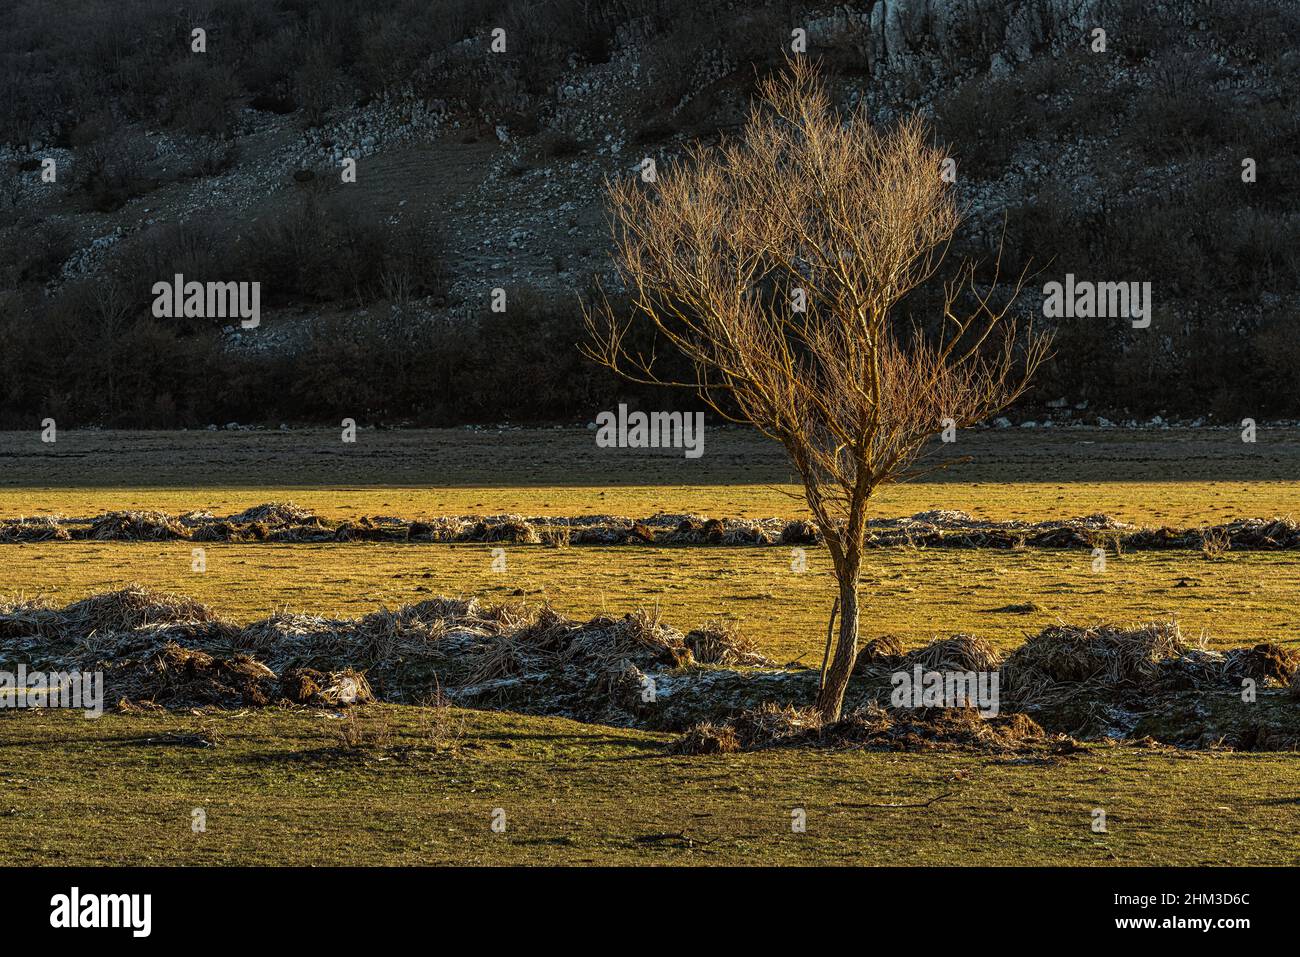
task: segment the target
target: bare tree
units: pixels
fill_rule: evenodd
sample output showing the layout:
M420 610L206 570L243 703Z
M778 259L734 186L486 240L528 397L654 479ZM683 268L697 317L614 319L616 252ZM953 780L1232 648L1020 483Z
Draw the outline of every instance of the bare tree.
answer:
M609 183L615 261L632 309L619 311L603 293L583 308L588 330L587 354L635 382L693 388L718 415L752 425L783 445L804 486L806 502L831 554L838 585L839 636L830 659L834 609L817 705L826 721L837 720L856 657L860 616L858 585L867 527L867 503L877 489L941 466L921 462L922 447L950 421L959 428L988 418L1018 397L1047 351L1047 339L1029 332L1020 343L1008 312L1021 283L999 298L997 278L984 293L976 287L974 266L965 263L944 285L939 331L901 322L897 307L905 295L936 274L962 216L941 171L946 155L930 143L924 123L912 117L883 132L871 126L863 110L841 119L814 67L796 58L782 74L766 79L740 138L712 147L696 146L651 183L630 179ZM695 374L685 380L662 376L656 356L629 345L631 324L646 321L689 360Z

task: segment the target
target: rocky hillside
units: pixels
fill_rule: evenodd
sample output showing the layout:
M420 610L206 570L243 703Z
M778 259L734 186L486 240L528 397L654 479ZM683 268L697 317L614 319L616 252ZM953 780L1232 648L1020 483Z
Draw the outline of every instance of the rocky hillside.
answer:
M990 258L1001 245L1004 271L1036 270L1021 306L1041 317L1043 283L1071 274L1101 281L1152 283L1152 327L1111 320L1060 320L1056 356L1021 414L1222 419L1300 415L1298 126L1300 11L1283 1L1147 3L1100 0L876 0L835 6L698 0L419 3L393 0L364 5L300 0L217 1L182 13L158 0L136 0L68 24L26 0L0 48L11 111L4 124L0 291L0 425L27 427L49 414L68 424L201 425L206 422L359 419L445 423L505 419L585 420L620 397L653 401L589 367L576 355L578 297L610 266L601 195L605 178L635 175L645 157L670 163L688 142L733 133L742 122L756 81L799 43L820 60L844 108L863 107L878 123L919 110L957 160L957 186L970 214L955 254ZM260 325L153 317L151 287L178 272L190 278L262 282ZM491 312L494 289L506 290L506 313ZM924 295L907 305L924 315Z

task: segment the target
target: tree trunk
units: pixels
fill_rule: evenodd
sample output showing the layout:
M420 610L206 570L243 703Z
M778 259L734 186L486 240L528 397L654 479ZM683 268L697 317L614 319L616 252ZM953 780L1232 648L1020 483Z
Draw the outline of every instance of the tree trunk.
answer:
M859 569L855 561L843 569L837 569L840 592L840 628L834 656L817 700L817 707L826 723L839 720L844 697L857 655L857 644L859 621L858 590Z

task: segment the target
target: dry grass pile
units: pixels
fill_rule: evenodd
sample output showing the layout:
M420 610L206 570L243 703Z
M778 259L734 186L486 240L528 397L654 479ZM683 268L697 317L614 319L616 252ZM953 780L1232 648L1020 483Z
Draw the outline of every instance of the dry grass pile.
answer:
M1000 664L1000 657L995 649L986 639L964 634L959 634L950 637L935 639L921 648L908 653L904 657L907 666L919 664L927 671L987 672L998 671Z
M997 753L1036 751L1070 746L1071 742L1047 733L1034 720L1023 714L1002 714L986 719L973 709L958 708L886 709L877 704L871 703L848 714L838 722L822 729L821 736L831 746L855 746L875 750L900 751L957 750Z
M409 540L410 527L408 523L386 519L363 517L356 520L343 522L332 528L326 523L318 520L313 524L300 524L271 532L271 541L315 541L329 538L337 542L361 541L370 542L401 542Z
M280 677L278 696L294 704L318 706L339 707L366 703L376 699L365 675L350 668L339 671L321 672L310 669L291 669Z
M1231 538L1224 530L1207 528L1202 532L1201 551L1204 558L1208 560L1220 560L1231 547Z
M259 542L386 541L576 545L785 546L822 544L821 530L807 520L727 518L660 513L641 519L606 515L574 517L528 517L520 515L458 516L409 520L388 515L342 521L328 520L291 503L272 501L220 519L207 512L189 512L177 517L154 511L118 511L91 519L32 518L0 521L0 543L23 541L193 539L197 541ZM1227 524L1198 528L1139 528L1100 514L1045 522L985 521L959 511L933 510L907 517L871 520L867 544L874 547L1037 548L1189 549L1215 559L1230 550L1300 549L1300 525L1289 518L1240 519Z
M663 544L680 545L691 545L722 544L726 530L724 524L721 520L698 515L685 515L679 517L675 525L658 533L658 538Z
M701 754L780 747L860 748L887 751L956 750L996 753L1041 751L1070 745L1067 739L1046 733L1035 721L1023 714L1002 715L986 719L973 709L948 708L888 709L872 702L846 713L839 721L827 725L815 709L768 703L742 713L730 721L722 724L702 722L689 728L671 747L676 753Z
M792 544L813 544L821 540L811 523L799 521L791 522L773 518L763 519L727 519L711 518L699 515L666 515L662 513L637 523L653 533L648 540L660 544L698 546L702 545L765 546L785 543ZM813 532L805 534L799 532L807 526L813 528Z
M936 510L904 518L871 521L869 544L875 547L905 546L918 547L1009 548L1057 548L1109 546L1119 550L1184 549L1202 551L1213 558L1230 549L1269 550L1300 548L1300 524L1289 518L1251 518L1203 528L1136 527L1103 514L1031 523L1018 521L997 522L975 519L963 512Z
M418 520L411 523L408 536L411 541L442 543L461 541L465 533L466 524L462 519L454 517L440 517Z
M242 628L235 643L236 650L252 654L280 673L298 669L325 670L342 661L353 662L365 655L365 648L357 642L355 623L349 620L283 611Z
M230 519L215 519L203 522L192 529L191 537L194 541L240 543L270 542L281 543L305 543L367 539L364 534L350 533L351 523L333 523L318 517L313 516L300 522L283 521L274 523L263 521L238 522Z
M1264 686L1287 686L1300 669L1300 653L1273 643L1261 643L1249 648L1234 648L1223 653L1223 671L1225 680L1237 682L1249 678Z
M564 525L569 530L569 544L583 546L604 546L628 544L633 542L631 529L634 523L613 521L608 523L594 524L585 523ZM660 542L667 541L661 537Z
M148 589L138 585L130 585L119 590L93 595L66 606L62 613L67 626L78 631L124 631L152 624L173 624L191 622L213 622L221 620L217 614L201 603L183 596Z
M734 753L742 749L732 726L724 723L700 722L690 728L676 739L669 747L670 753L685 755L706 755Z
M1093 547L1104 542L1120 539L1135 527L1117 521L1109 516L1097 514L1083 517L1034 523L1018 521L998 522L976 519L964 512L952 510L931 510L907 518L875 520L870 523L868 544L874 547L908 546L1006 549L1028 547Z
M725 521L722 539L723 545L744 546L772 545L780 542L780 535L774 535L772 529L761 520L734 519ZM782 526L781 533L785 532Z
M1275 518L1270 519L1254 518L1239 519L1226 524L1190 529L1167 528L1141 529L1125 537L1124 545L1134 549L1188 548L1200 551L1209 558L1217 558L1229 550L1276 550L1300 548L1300 524L1289 518Z
M784 545L818 545L822 543L823 537L820 529L813 522L804 520L795 520L787 523L781 532L780 543Z
M43 598L28 599L22 598L0 601L0 648L11 652L20 646L34 648L47 646L58 649L90 649L114 635L159 626L173 629L200 626L206 631L210 627L226 624L207 607L190 599L133 585L115 591L93 595L59 609Z
M313 512L288 502L270 502L251 507L241 512L229 516L228 521L239 524L258 523L269 525L302 524L310 522L317 518Z
M658 665L673 668L689 666L695 662L682 634L663 624L658 608L651 610L640 610L617 619L601 615L577 629L568 637L566 646L558 655L566 663L579 663L588 670L605 672L625 661L644 669Z
M336 708L372 702L375 698L364 675L351 669L325 672L297 668L280 676L253 656L243 653L221 656L170 641L146 657L121 659L107 664L105 679L114 700L135 704L146 702L170 708L217 707L259 707L280 703Z
M698 663L686 636L664 624L655 611L640 611L617 618L599 615L585 622L572 621L546 605L485 605L476 601L440 598L393 610L384 609L353 621L283 613L242 630L239 645L280 673L293 668L323 669L344 662L364 672L381 698L397 701L418 700L433 688L443 688L451 698L489 706L513 705L535 713L552 713L622 724L634 724L646 673L689 669ZM707 663L766 662L735 628L711 630L696 642Z
M1288 517L1274 519L1246 518L1216 528L1229 547L1252 549L1291 549L1300 548L1300 523Z
M285 694L275 671L246 650L244 632L192 599L135 586L91 596L58 609L43 601L16 601L0 604L0 660L9 664L24 663L33 668L57 671L104 671L106 697L112 701L149 702L169 707L260 706L286 698L296 701L303 695ZM372 696L365 677L346 667L324 670L310 699L313 704L339 704L349 698L366 701Z
M153 541L170 540L188 537L188 530L175 518L161 511L116 511L108 513L93 520L86 536L92 540L115 541Z
M1127 628L1103 624L1085 628L1064 625L1050 626L1026 641L1007 657L1002 667L1001 691L1004 699L1020 706L1039 705L1082 693L1111 697L1131 691L1151 692L1180 687L1221 684L1227 676L1225 655L1205 650L1204 640L1190 641L1183 636L1176 622L1168 621Z
M539 544L541 539L535 526L521 516L494 516L476 521L464 530L459 540L473 542L523 544Z
M210 703L240 700L249 705L284 700L328 705L347 696L338 692L348 678L363 686L360 701L375 693L391 701L413 701L438 688L458 690L531 681L541 697L556 697L556 709L588 714L634 707L645 672L691 668L701 663L735 667L768 663L734 625L712 626L684 635L664 624L656 611L641 611L618 618L600 615L586 622L571 621L546 605L484 605L472 599L436 598L394 610L381 609L357 619L337 619L285 611L240 628L222 620L198 602L133 586L56 608L38 600L0 604L0 660L105 671L113 698ZM274 688L242 680L254 662ZM178 691L178 674L196 687L187 695Z
M218 519L187 526L190 530L190 539L196 542L220 542L241 543L266 540L269 528L265 526L246 525L241 526L225 520Z
M854 668L854 674L880 674L896 670L906 663L901 642L895 635L885 635L868 640L859 651Z
M608 516L587 516L578 518L526 517L521 515L455 516L409 520L388 516L365 517L344 521L329 520L290 503L274 502L255 506L226 517L217 517L208 512L192 511L176 517L159 512L112 512L90 520L61 520L54 517L0 521L0 542L76 539L137 540L191 539L203 542L236 542L407 541L441 543L483 543L568 545L626 545L630 544L763 546L777 544L818 544L822 538L811 522L774 519L725 519L659 514L643 519Z
M111 684L113 698L133 702L148 701L164 707L192 707L207 706L226 707L263 706L272 702L277 684L276 674L249 655L235 655L228 658L218 658L201 650L169 642L142 661L130 661L113 668Z
M61 520L56 515L0 521L0 543L59 541L70 540L72 536Z
M755 642L741 632L739 625L733 621L717 621L687 633L683 642L697 663L730 666L770 666L772 661L760 653Z
M458 704L554 715L604 723L693 731L680 748L722 753L733 739L739 749L805 744L906 750L951 746L993 751L1041 745L1041 727L1014 713L1027 710L1054 729L1089 735L1133 736L1201 746L1200 741L1300 741L1300 714L1275 691L1257 711L1233 711L1240 695L1204 692L1239 691L1244 678L1299 694L1300 654L1270 643L1218 653L1183 638L1174 622L1129 628L1053 626L1032 637L1001 662L1001 716L986 720L968 709L882 709L875 705L885 672L918 665L929 671L988 672L1000 665L989 643L965 634L941 639L904 655L888 636L868 643L844 720L825 727L816 712L787 702L812 700L817 672L804 668L775 669L733 625L712 625L683 634L662 622L657 609L574 622L544 604L481 604L473 599L437 598L348 620L284 612L241 628L189 599L132 586L57 607L38 599L0 603L0 666L50 671L102 670L107 700L181 707L292 704L337 707L373 699L416 704L437 691Z
M745 710L733 719L732 724L742 748L747 750L806 742L819 737L824 725L820 712L813 708L796 706L786 703L765 702L758 707Z
M571 543L572 534L570 526L565 525L551 525L542 529L540 533L541 542L548 547L557 548L567 548Z

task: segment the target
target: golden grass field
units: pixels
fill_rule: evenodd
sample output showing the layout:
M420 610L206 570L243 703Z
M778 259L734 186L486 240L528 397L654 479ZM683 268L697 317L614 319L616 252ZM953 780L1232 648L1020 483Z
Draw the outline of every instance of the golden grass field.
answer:
M365 709L360 746L340 746L340 718L313 711L81 716L47 712L0 712L0 842L14 854L61 863L476 863L1183 864L1298 863L1300 763L1293 754L1241 754L1091 745L1070 760L1036 763L973 754L771 751L713 757L672 757L663 752L671 736L549 719L455 710L456 733L431 736L425 709L383 705ZM291 501L330 516L486 513L643 515L659 511L754 517L803 514L778 453L744 432L710 433L705 458L691 463L662 453L614 462L595 456L586 429L512 432L362 432L357 447L343 447L331 433L68 433L46 448L32 435L0 434L0 515L89 515L126 507L228 513L266 501ZM207 572L190 571L190 543L60 542L0 546L0 590L67 601L133 581L193 596L242 622L285 608L345 617L446 593L550 601L572 617L658 605L669 623L684 629L714 618L736 619L772 658L816 663L832 593L824 549L807 549L807 571L794 572L789 548L507 547L507 571L494 573L488 545L206 545ZM1176 616L1185 631L1223 645L1298 642L1300 554L1230 552L1218 562L1187 551L1113 555L1100 575L1084 550L890 549L873 551L864 576L864 637L893 633L912 646L937 635L972 632L1006 648L1051 622L1135 621ZM877 504L881 517L947 507L994 519L1043 519L1106 512L1129 522L1189 525L1300 512L1299 456L1284 434L1245 448L1234 433L1023 433L975 433L959 450L973 458L930 481L887 490ZM167 733L203 733L213 747L169 745ZM1107 807L1110 834L1089 830L1093 807ZM807 808L808 834L791 834L790 811ZM208 808L208 832L191 833L190 812ZM506 807L510 827L494 835L488 814ZM947 795L926 809L865 807L924 800Z
M514 513L538 516L604 514L644 517L660 512L755 518L805 516L808 511L797 485L782 484L649 486L512 486L461 488L332 486L291 486L0 488L0 518L48 514L71 516L98 514L111 509L154 509L176 513L205 508L217 515L234 513L276 496L333 519L385 514L407 516ZM902 516L937 508L959 509L983 519L1032 521L1105 513L1136 524L1196 526L1238 517L1300 514L1300 482L1273 481L1097 482L914 483L888 489L876 500L877 517Z
M55 598L60 604L131 582L195 597L241 623L266 617L282 608L336 617L357 617L381 605L396 607L440 594L481 596L502 601L545 599L572 618L658 606L669 623L684 631L715 618L734 619L775 660L813 662L820 654L834 591L825 549L807 548L807 571L793 572L790 548L547 547L519 545L506 547L506 571L493 572L491 546L408 544L207 544L205 573L191 572L191 543L63 542L3 546L8 589ZM1300 644L1300 613L1295 604L1300 558L1296 553L1230 553L1220 562L1183 552L1138 552L1108 559L1105 574L1095 574L1086 550L892 549L871 552L864 574L864 637L893 633L911 647L938 635L971 632L1008 647L1050 623L1133 622L1176 617L1187 635L1207 634L1211 645L1234 646L1267 640L1288 645Z

